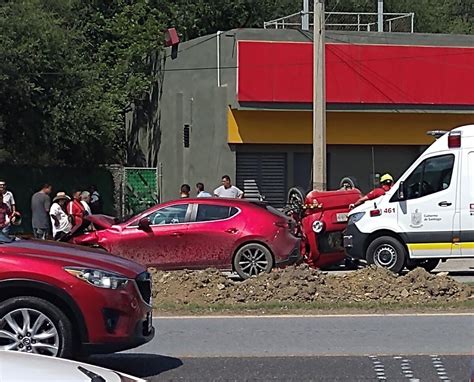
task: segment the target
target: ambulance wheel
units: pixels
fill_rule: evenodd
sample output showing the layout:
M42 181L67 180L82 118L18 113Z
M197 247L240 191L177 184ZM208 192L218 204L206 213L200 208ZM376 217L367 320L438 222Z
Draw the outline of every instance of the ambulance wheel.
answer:
M390 236L381 236L372 241L368 247L366 254L366 257L368 264L373 265L390 270L391 271L398 274L403 270L407 256L405 247L396 239Z

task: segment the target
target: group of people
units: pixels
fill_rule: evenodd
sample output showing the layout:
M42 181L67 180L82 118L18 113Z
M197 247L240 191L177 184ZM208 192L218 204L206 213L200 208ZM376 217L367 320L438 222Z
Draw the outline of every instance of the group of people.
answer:
M78 189L74 190L71 197L62 191L56 193L51 203L50 195L53 187L49 184L44 184L40 190L33 195L31 200L32 226L35 238L45 240L51 232L50 227L52 228L52 236L54 240L61 240L67 235L78 230L85 229L91 224L85 220L84 217L91 214L98 214L102 213L102 206L100 194L95 186L91 186L89 190L86 191Z
M222 179L222 185L215 189L212 194L206 191L203 183L199 182L196 185L196 197L200 198L203 197L213 197L236 198L243 198L244 194L240 189L232 185L231 178L227 175L223 175L221 181ZM189 198L191 191L191 187L187 184L182 184L180 191L180 198Z

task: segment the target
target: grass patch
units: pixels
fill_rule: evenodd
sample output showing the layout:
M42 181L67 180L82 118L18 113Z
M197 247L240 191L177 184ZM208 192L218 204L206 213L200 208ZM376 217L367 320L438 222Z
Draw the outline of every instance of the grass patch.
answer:
M166 302L155 304L155 314L162 315L206 315L239 314L243 315L262 314L335 314L374 313L419 313L452 312L472 312L474 309L474 301L449 302L428 302L421 304L405 303L401 302L397 303L382 303L374 301L352 302L321 302L301 303L297 302L285 303L276 301L256 304L249 304L229 305L221 303L211 304L194 304L196 303L184 304Z

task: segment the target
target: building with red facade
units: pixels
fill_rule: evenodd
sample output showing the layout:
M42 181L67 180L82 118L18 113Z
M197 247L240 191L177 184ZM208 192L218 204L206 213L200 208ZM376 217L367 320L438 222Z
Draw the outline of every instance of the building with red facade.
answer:
M298 30L243 29L230 31L200 38L180 45L177 59L167 57L164 67L159 121L161 137L158 157L163 167L163 195L165 199L175 198L181 184L203 181L209 190L219 184L221 175L229 174L236 184L249 194L257 192L265 196L268 201L278 206L284 204L287 187L299 185L307 189L311 183L312 137L312 35ZM432 140L425 132L432 130L448 130L462 124L474 123L474 36L360 32L326 32L327 160L328 189L337 188L341 177L349 175L355 176L364 192L372 188L379 174L388 172L399 176ZM183 143L184 129L189 126L189 145Z

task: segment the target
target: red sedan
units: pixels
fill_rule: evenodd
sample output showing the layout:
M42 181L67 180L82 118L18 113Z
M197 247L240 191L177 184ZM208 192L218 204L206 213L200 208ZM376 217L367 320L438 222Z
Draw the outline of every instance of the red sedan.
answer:
M209 198L198 198L177 200L158 205L121 224L114 224L113 219L102 215L94 215L89 217L98 230L72 238L73 242L77 244L99 246L114 254L137 261L142 264L168 270L175 269L201 269L209 267L236 271L241 277L246 278L264 272L269 272L275 266L292 264L300 260L300 239L293 234L292 223L287 216L270 206L261 203L235 199Z

